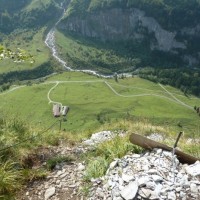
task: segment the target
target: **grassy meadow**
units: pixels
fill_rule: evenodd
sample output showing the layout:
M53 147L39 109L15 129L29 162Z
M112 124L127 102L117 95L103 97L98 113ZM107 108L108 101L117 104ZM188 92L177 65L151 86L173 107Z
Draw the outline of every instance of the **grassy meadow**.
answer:
M68 155L62 157L58 155L49 155L45 166L41 166L36 169L29 165L30 158L36 165L40 161L35 156L47 151L52 146L58 145L61 139L68 146L74 145L86 138L90 137L92 133L103 130L112 130L116 132L127 131L128 134L122 138L118 136L112 140L96 146L95 150L82 155L78 158L86 162L86 172L83 178L85 187L82 192L87 196L87 188L91 178L103 176L113 159L122 157L129 152L141 153L143 149L130 143L129 136L132 132L136 132L145 135L153 133L160 133L164 138L164 143L172 146L179 131L184 130L185 134L180 140L179 145L183 151L187 152L197 157L200 157L200 150L198 142L200 137L199 117L195 111L188 106L200 105L200 99L193 97L187 97L179 91L166 85L167 91L174 93L170 95L159 85L137 77L118 79L118 83L113 79L104 79L78 72L66 72L49 77L43 82L19 86L12 86L10 90L0 93L0 159L0 199L15 199L15 195L28 182L45 178L48 174L55 166L58 162L67 162L77 158L72 158ZM52 114L52 103L49 104L49 97L51 101L59 102L70 107L70 110L67 116L67 121L63 119L61 130L60 130L58 118L54 118ZM183 104L173 99L172 95L182 101ZM187 138L196 139L189 143ZM51 127L52 123L56 125Z
M34 57L35 63L32 64L28 62L18 63L16 63L9 59L6 59L0 62L0 73L6 73L12 71L19 71L31 69L35 68L46 62L50 59L50 53L44 42L43 43L44 28L36 31L35 30L29 31L31 30L23 31L16 31L14 32L6 38L6 36L2 44L7 48L9 48L14 51L18 48L22 49L29 53Z
M59 102L70 107L70 110L67 116L67 121L62 121L62 129L74 132L87 131L91 132L99 128L105 124L110 124L110 128L115 123L121 120L140 121L148 121L154 125L170 127L174 130L184 129L188 135L198 128L200 118L192 108L195 106L200 106L200 99L193 97L187 97L178 90L167 86L167 91L172 91L174 96L191 107L184 106L177 101L157 84L151 82L137 77L121 79L117 82L113 79L105 79L99 78L78 72L68 72L56 75L49 78L43 83L39 84L34 84L17 89L11 92L0 94L0 111L5 114L14 115L19 116L33 124L47 127L53 123L56 119L52 116L52 102L50 105L47 96L49 90L57 83L54 81L61 81L50 93L49 97L52 101Z

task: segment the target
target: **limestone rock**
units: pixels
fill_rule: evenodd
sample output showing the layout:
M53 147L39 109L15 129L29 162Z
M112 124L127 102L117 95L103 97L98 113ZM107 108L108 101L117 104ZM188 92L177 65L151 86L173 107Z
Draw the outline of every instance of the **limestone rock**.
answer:
M138 185L136 181L134 182L130 182L120 193L122 197L126 200L130 200L134 199L135 196L138 190Z
M45 195L45 200L47 200L52 196L54 195L56 190L55 191L55 187L50 187L50 188L46 190Z

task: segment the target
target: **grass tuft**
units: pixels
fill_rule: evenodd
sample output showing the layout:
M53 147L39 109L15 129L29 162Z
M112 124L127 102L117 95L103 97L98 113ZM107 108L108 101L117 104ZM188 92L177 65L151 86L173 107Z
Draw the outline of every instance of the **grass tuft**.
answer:
M47 163L46 166L48 170L53 170L57 164L63 163L66 162L70 162L74 160L72 157L68 156L55 156L57 157L53 157L48 160L47 159Z
M104 157L102 156L97 157L94 161L94 159L89 160L89 163L88 163L84 178L85 181L89 181L93 178L97 178L103 176L105 173L109 165L109 164L108 160Z
M22 176L21 171L16 170L15 167L16 163L11 161L7 161L4 163L0 164L0 195L11 194L12 194L18 189L21 187Z

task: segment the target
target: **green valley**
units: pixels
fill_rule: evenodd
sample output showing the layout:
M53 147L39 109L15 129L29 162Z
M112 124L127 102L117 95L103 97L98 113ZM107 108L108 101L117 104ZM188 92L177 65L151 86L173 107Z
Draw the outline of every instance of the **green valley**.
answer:
M131 153L137 153L134 158L151 155L142 148L131 141L130 137L132 133L137 133L172 147L178 135L183 133L178 146L182 151L196 157L195 161L200 158L200 48L200 25L199 21L200 13L200 0L103 0L1 0L0 5L0 200L50 199L48 198L63 200L70 199L86 199L94 183L98 187L105 181L98 178L104 176L106 172L111 170L110 164L116 167L120 158ZM196 177L190 186L181 185L181 191L198 196L199 184ZM174 168L169 172L170 183L175 184L176 149L173 148L172 159L165 161ZM167 156L172 153L158 149L154 163L156 170L161 150ZM167 180L159 176L159 184L155 175L155 185L159 186ZM128 174L124 176L120 171L120 179L127 186ZM94 135L100 137L91 146L87 146L89 139L93 140ZM181 195L177 188L172 191L169 185L170 191L166 199L175 191ZM183 176L182 182L186 182L183 175L179 174L179 178ZM187 181L191 181L188 174ZM136 186L142 190L140 184Z
M187 135L191 134L194 129L198 130L199 117L192 107L200 105L200 99L192 96L188 97L178 90L172 88L153 83L137 77L120 79L119 78L117 83L114 79L103 79L77 72L67 72L62 74L53 76L49 78L42 83L34 84L16 89L10 92L1 93L0 98L0 109L2 113L12 115L16 114L25 120L38 126L48 126L56 120L52 114L52 104L49 104L48 93L52 87L59 83L49 94L51 101L59 102L70 107L70 111L67 117L67 121L62 123L62 128L68 131L76 132L89 130L91 131L99 128L104 124L111 124L121 120L140 121L146 120L154 125L170 127L175 130L181 129L185 130ZM168 93L162 87L167 89Z

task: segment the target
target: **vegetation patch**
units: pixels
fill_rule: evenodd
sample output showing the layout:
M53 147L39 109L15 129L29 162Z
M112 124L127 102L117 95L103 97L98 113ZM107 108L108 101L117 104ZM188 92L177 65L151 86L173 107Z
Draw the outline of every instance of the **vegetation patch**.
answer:
M117 135L112 140L108 141L106 141L98 145L93 152L89 152L89 153L85 155L86 160L87 164L86 170L84 178L85 181L89 181L93 178L96 178L104 176L111 162L115 159L120 158L124 156L128 153L140 153L143 151L142 148L136 146L130 143L129 138L128 136L122 137L121 137Z
M64 163L68 163L74 160L72 157L68 156L54 156L56 157L51 157L51 158L47 160L47 162L46 166L48 170L53 170L57 164Z

